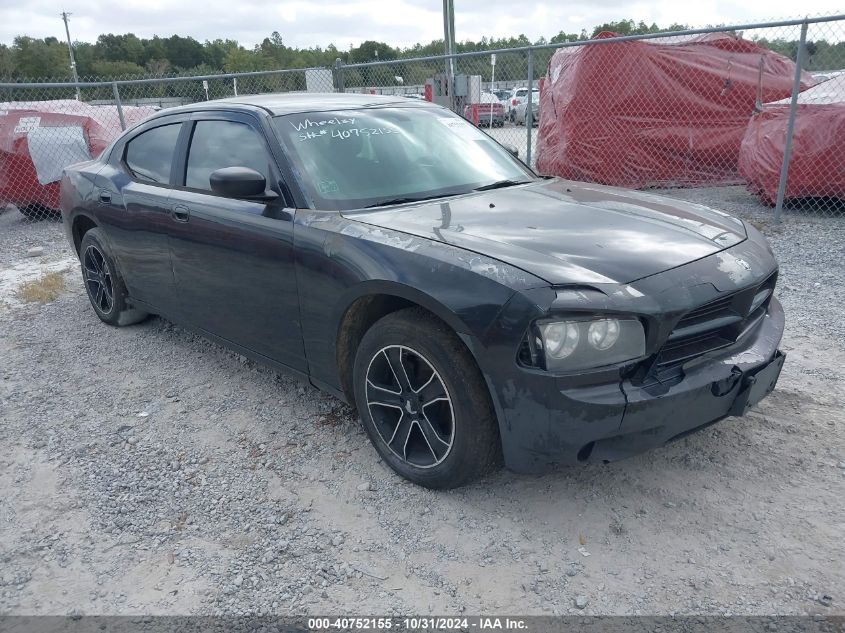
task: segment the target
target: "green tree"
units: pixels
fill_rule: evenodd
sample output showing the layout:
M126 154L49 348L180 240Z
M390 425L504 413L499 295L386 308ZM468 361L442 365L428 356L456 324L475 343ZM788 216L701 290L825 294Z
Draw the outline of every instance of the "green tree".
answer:
M262 60L255 52L247 50L240 45L231 49L226 53L223 64L223 69L227 72L231 73L256 71L262 69Z
M16 69L16 77L35 78L66 78L71 76L69 57L66 45L61 44L55 37L40 39L33 38L26 36L15 37L12 48Z
M157 77L165 76L169 74L171 70L171 67L169 61L165 59L150 59L145 65L145 69L148 74Z
M75 42L74 51L80 78L90 78L102 74L112 76L195 72L198 68L207 73L287 69L333 66L335 59L340 58L347 64L387 61L393 64L347 70L347 85L380 86L395 85L394 76L402 76L406 84L418 84L434 74L444 71L444 61L405 61L413 58L442 55L444 48L443 39L421 43L402 49L392 47L386 43L369 40L347 51L340 51L335 46L302 48L288 46L279 32L275 31L253 48L245 48L235 40L218 39L201 43L190 37L179 36L140 38L133 34L102 34L95 43ZM67 80L71 75L66 44L53 37L40 39L19 35L10 46L0 46L0 78L52 78ZM605 30L627 36L686 29L685 25L673 24L666 27L633 20L621 20L601 24L590 32L566 33L562 31L547 40L552 43L584 41ZM835 70L845 67L845 42L818 40L807 43L804 67L809 70ZM533 43L524 34L514 37L483 37L477 41L466 40L456 44L458 53L524 47ZM496 78L503 81L524 79L527 71L527 54L523 51L500 54L496 70ZM299 73L292 73L273 77L249 79L249 90L299 89L303 81ZM489 77L491 68L488 55L457 59L458 72ZM761 46L795 59L798 45L796 39L764 39L751 37ZM537 76L543 72L554 51L543 50L534 52L534 65ZM548 41L542 37L533 44L541 44Z
M166 59L169 63L167 47L166 47L164 39L156 35L154 38L141 40L144 46L144 57L147 61L155 59Z
M11 80L16 67L13 51L7 46L3 44L0 44L0 78L4 81L9 81Z
M204 42L203 46L204 52L204 59L205 63L217 69L223 69L226 57L230 50L239 48L238 41L217 39L216 40Z
M561 31L550 39L550 43L558 43L579 41L583 41L589 39L589 35L585 29L578 34L568 33Z
M143 64L147 61L145 47L142 41L132 33L122 35L106 34L98 36L97 45L98 58L105 61L116 62L130 62L139 65Z
M388 61L396 59L399 55L397 50L385 43L367 40L359 46L351 49L349 57L350 62L355 63L361 63L377 61Z
M686 25L674 23L665 28L659 27L656 23L648 24L642 21L636 22L633 20L620 20L622 21L608 22L595 27L592 33L592 37L596 37L600 32L611 32L622 36L633 35L643 35L669 31L688 30L690 27Z
M100 60L94 62L92 66L93 74L98 77L113 78L120 78L139 77L145 75L145 69L136 63L125 61L121 61Z
M178 35L174 35L162 41L166 54L166 58L175 68L184 70L196 67L204 63L204 53L203 46L198 41L191 37L182 37Z

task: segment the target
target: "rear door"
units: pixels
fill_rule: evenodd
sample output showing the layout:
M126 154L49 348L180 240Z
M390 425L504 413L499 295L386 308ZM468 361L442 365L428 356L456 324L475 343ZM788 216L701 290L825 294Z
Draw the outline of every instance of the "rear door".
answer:
M259 119L244 113L204 112L195 115L180 159L178 182L170 197L171 212L176 220L171 229L171 249L176 286L183 316L189 323L223 339L299 371L306 371L301 331L293 252L293 209L287 207L281 192L279 171ZM234 166L249 167L265 175L269 187L280 196L274 200L235 199L218 196L210 190L209 175L217 169Z
M177 146L183 123L182 119L169 117L152 121L114 149L117 155L98 175L98 203L101 207L98 216L103 224L108 225L108 235L131 297L166 315L175 313L174 291L168 237L171 223L169 199Z

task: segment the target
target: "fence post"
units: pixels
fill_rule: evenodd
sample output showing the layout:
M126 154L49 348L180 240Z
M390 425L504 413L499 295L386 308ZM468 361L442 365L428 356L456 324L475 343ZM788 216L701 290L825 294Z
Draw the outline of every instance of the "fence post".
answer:
M774 218L774 223L780 223L787 181L792 148L794 126L797 108L797 101L801 86L801 76L805 51L808 23L806 19L802 24L796 60L796 65L785 142L784 154L781 167Z
M528 83L528 92L526 104L525 119L525 123L527 136L526 163L531 167L532 157L532 137L533 121L532 110L533 88L533 76L534 72L533 65L533 49L529 49L527 61Z
M345 92L344 77L343 63L340 58L336 58L334 68L335 90L341 93Z
M120 96L117 83L113 82L112 84L114 96L119 118L121 129L125 131L126 127Z

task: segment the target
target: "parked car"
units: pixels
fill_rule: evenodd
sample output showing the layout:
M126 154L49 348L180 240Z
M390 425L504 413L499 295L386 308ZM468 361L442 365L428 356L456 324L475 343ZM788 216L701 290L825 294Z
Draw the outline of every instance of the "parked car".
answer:
M507 103L506 115L511 122L515 122L516 116L516 110L519 105L527 101L528 91L527 87L513 88ZM538 101L539 95L536 90L532 96L532 101Z
M526 116L528 109L528 104L527 100L516 106L515 110L514 123L518 125L526 125ZM532 126L537 126L539 121L539 103L536 101L532 101L531 105L532 121ZM533 95L535 98L537 95Z
M511 94L511 91L507 90L496 90L492 92L501 103L505 106L507 101Z
M354 406L378 454L397 473L420 485L439 489L461 485L504 463L517 471L536 472L563 464L617 460L687 435L729 415L742 415L774 388L785 357L778 350L785 314L773 293L778 271L771 249L755 227L704 206L644 193L537 176L496 141L447 109L425 102L385 96L302 93L237 97L167 109L125 132L96 159L67 168L61 183L61 206L67 237L80 259L84 284L95 314L108 325L128 325L154 313L184 325L255 360L292 373Z
M490 127L503 127L505 118L505 108L494 94L487 92L482 92L480 96L480 103L474 104L477 110L478 118L478 125L481 127L485 126ZM473 105L467 104L464 108L464 117L468 120L472 120L472 111Z

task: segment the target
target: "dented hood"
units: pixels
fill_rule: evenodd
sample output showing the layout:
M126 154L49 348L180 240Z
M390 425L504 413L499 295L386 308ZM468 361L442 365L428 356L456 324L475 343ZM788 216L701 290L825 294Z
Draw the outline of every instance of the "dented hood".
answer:
M747 237L740 220L703 206L645 193L596 185L551 179L500 189L470 194L432 203L427 202L345 213L345 217L370 225L443 242L505 262L554 284L577 283L628 283L708 256L737 244Z

